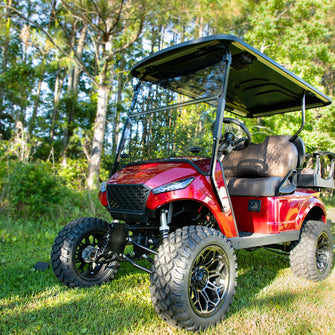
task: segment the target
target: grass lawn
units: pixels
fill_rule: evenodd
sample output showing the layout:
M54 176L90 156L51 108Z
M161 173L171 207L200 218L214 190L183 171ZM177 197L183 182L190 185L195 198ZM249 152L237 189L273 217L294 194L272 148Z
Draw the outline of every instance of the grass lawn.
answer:
M151 303L149 288L149 275L125 263L121 263L121 268L113 281L98 287L79 289L70 289L59 283L50 267L44 272L34 271L34 266L38 261L49 262L51 248L54 239L61 227L61 223L45 222L18 222L11 219L2 217L0 223L0 334L176 334L186 334L187 332L175 329L165 324L156 314ZM239 272L237 292L229 313L221 324L202 333L209 334L335 334L335 270L326 281L316 283L297 278L292 275L287 257L260 249L252 253L242 250L237 252Z

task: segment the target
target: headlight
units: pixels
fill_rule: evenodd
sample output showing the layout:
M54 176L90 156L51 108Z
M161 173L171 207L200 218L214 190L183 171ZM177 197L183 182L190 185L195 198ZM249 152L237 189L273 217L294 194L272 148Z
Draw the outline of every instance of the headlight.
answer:
M102 182L100 188L100 192L102 193L106 192L106 185L107 183L106 182Z
M190 177L188 178L174 182L167 184L163 185L152 190L153 194L157 194L167 192L183 189L190 185L191 183L194 179L194 177Z

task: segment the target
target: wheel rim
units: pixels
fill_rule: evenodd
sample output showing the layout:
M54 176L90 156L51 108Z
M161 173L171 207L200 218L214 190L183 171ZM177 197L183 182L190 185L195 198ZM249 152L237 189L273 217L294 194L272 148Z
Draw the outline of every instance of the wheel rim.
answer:
M316 263L318 271L322 274L323 273L327 270L329 263L330 256L331 250L330 241L328 236L324 231L318 238L316 252Z
M220 246L210 246L201 251L196 258L192 266L192 273L189 288L189 296L192 308L199 316L208 317L216 313L220 308L225 300L229 287L229 276L230 278L229 262L225 252Z
M94 280L98 274L104 272L107 268L106 264L99 264L99 262L96 263L96 258L100 251L100 247L104 241L105 233L98 231L94 231L96 232L91 232L83 236L77 246L74 257L75 268L77 272L80 276L86 280Z

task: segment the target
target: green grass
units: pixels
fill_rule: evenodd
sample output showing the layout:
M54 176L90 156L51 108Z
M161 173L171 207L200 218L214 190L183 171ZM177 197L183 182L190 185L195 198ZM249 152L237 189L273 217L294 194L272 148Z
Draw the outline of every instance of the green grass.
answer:
M149 275L134 268L128 264L122 262L120 270L113 281L98 287L79 289L70 289L60 284L50 267L43 272L33 270L37 261L49 262L51 246L56 235L64 223L63 219L56 222L15 221L3 215L0 219L0 334L154 334L187 334L187 332L175 329L165 324L154 311L151 301L149 289ZM260 250L250 253L241 249L237 254L239 269L238 286L233 304L224 322L214 328L207 330L205 334L335 334L335 269L326 281L315 283L294 277L290 270L287 257Z

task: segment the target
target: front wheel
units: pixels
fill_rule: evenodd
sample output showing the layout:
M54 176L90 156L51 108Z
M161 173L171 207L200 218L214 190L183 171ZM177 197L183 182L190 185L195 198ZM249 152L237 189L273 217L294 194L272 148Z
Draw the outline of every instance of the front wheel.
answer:
M53 244L51 255L51 262L53 270L55 274L61 282L69 287L85 287L102 284L102 283L113 279L119 268L119 261L112 261L107 263L97 257L97 256L107 244L106 237L108 233L108 223L100 219L94 218L80 218L69 223L60 231Z
M214 229L201 226L191 226L179 229L169 235L158 249L158 255L155 256L152 270L150 291L154 308L161 318L171 325L191 331L196 331L205 329L220 322L224 317L229 308L235 293L237 270L236 256L230 243L221 233Z
M310 220L305 223L302 229L300 240L290 252L290 263L292 271L296 276L315 281L320 281L325 279L330 274L333 258L333 242L331 233L327 226L324 222Z

